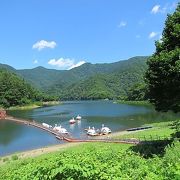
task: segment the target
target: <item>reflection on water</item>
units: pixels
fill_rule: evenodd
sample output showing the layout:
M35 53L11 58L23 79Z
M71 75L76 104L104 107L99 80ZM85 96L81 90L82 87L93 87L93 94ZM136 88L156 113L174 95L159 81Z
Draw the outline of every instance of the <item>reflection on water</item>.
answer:
M21 135L22 131L22 130L21 126L16 126L16 124L14 122L10 123L12 122L7 122L4 120L0 120L1 121L0 126L0 144L4 145L2 146L7 146L11 141L12 137L17 138Z
M66 102L62 105L53 106L49 107L45 107L32 110L25 110L13 111L7 112L16 117L28 119L37 121L41 123L44 122L49 124L53 126L56 124L62 125L65 128L75 137L80 138L87 138L86 133L83 129L90 127L101 128L102 123L103 124L109 127L113 132L116 131L127 129L127 128L140 126L147 123L163 121L176 119L180 114L166 113L157 113L151 108L140 106L120 104L116 104L109 101L76 101L72 102ZM39 129L9 122L0 121L0 155L2 155L14 152L19 151L36 148L52 144L63 143L59 141L52 135ZM72 117L76 117L78 114L82 116L82 120L70 125L69 121Z
M75 126L75 124L70 124L70 126L69 126L72 131L74 130Z
M27 150L30 149L39 148L43 146L61 143L63 142L57 140L55 137L44 131L30 126L20 125L22 124L17 124L13 122L6 122L0 121L0 156L2 155L9 154L14 152Z

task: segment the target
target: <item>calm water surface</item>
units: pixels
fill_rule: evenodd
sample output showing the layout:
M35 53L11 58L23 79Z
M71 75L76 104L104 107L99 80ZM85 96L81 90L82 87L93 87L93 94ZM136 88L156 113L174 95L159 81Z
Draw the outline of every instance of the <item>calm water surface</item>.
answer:
M13 115L13 116L37 121L41 123L44 122L49 124L53 126L56 124L62 125L64 127L70 132L72 136L79 138L87 138L86 134L84 129L90 126L94 126L96 128L101 128L101 125L104 124L109 127L110 127L113 132L143 125L151 122L155 122L165 120L174 119L178 117L178 114L166 113L159 113L155 112L152 108L143 106L128 105L122 104L116 104L111 101L74 101L72 102L65 102L61 105L40 108L32 110L28 110L10 111L9 114ZM64 142L59 141L52 135L42 130L28 126L23 125L10 122L0 121L0 156L3 155L9 154L14 152L27 150L55 144L64 143ZM82 120L75 124L71 125L69 123L69 119L78 115L78 114L82 116Z

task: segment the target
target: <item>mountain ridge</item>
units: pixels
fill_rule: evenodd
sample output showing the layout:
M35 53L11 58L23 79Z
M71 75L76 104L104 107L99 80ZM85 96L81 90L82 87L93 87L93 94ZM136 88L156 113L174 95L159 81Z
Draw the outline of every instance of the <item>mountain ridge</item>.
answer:
M76 90L77 99L83 99L83 97L86 99L93 96L89 95L92 91L88 90L85 86L91 87L92 86L94 90L94 94L96 90L91 82L92 81L98 84L98 88L102 91L106 92L103 96L106 94L111 94L116 97L121 95L121 94L125 95L126 88L131 87L134 83L143 82L143 78L145 70L147 67L146 63L148 56L137 56L127 59L129 60L123 60L111 63L98 63L94 64L90 63L86 63L78 67L76 67L70 70L66 70L48 69L42 66L38 66L34 68L30 69L22 69L18 70L8 65L0 64L0 68L5 68L17 74L36 87L42 91L53 95L55 94L59 96L63 99L68 99L68 97L72 97L69 99L73 99L72 95ZM81 89L85 89L88 91L86 92L79 91L78 85ZM68 90L66 89L70 89L71 94L64 93ZM89 97L82 96L80 95L84 93ZM104 87L103 89L99 86Z

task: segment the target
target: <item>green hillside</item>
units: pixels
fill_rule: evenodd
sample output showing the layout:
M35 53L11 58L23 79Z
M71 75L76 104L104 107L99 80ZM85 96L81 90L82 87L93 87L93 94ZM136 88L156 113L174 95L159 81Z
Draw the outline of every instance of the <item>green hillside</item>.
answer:
M11 71L6 69L0 68L0 106L7 108L8 107L16 106L20 106L30 104L39 101L45 101L55 99L55 97L52 97L45 94L41 92L16 74ZM10 68L7 66L6 66L6 67Z
M138 56L129 59L112 63L96 64L86 63L79 67L68 70L61 70L47 69L43 67L39 67L32 69L16 70L12 67L0 64L0 66L14 72L19 75L34 86L38 88L42 91L47 92L52 95L58 95L62 99L89 99L116 98L126 96L128 91L134 84L143 82L143 77L147 67L146 62L148 57Z
M21 76L32 84L36 86L37 87L42 90L46 89L54 84L59 76L61 76L63 75L63 71L60 71L52 69L47 69L43 67L40 66L33 69L31 69L17 70L17 73L21 75Z
M0 69L5 69L12 72L17 73L17 70L14 68L6 64L1 64L0 62Z
M90 64L86 64L76 69L81 75L81 77L85 74L81 81L75 81L72 85L62 87L58 86L62 83L57 84L49 89L49 93L57 93L61 99L69 100L78 99L100 99L109 98L109 99L126 97L130 88L134 86L134 84L140 83L144 83L144 75L146 68L146 61L147 57L137 57L126 61L121 61L116 63L106 64L101 64L103 65L98 64L94 65ZM87 73L83 73L86 71Z

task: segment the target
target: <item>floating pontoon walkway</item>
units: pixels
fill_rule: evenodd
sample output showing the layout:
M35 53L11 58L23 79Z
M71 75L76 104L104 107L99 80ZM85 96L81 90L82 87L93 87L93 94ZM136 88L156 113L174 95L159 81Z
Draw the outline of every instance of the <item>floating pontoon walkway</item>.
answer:
M41 124L35 121L21 119L17 119L17 118L11 116L7 116L4 120L11 121L22 124L35 127L41 129L54 135L55 135L56 138L60 140L63 140L67 142L100 142L115 143L132 144L138 144L141 142L137 140L136 139L134 140L125 139L123 140L116 140L108 138L109 139L76 139L72 137L68 134L63 134L56 131L50 128L45 127Z

